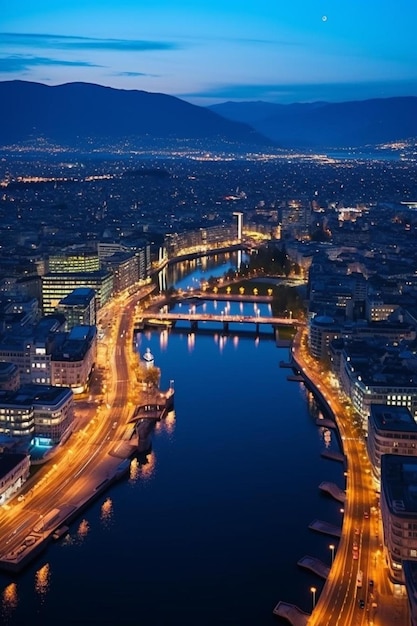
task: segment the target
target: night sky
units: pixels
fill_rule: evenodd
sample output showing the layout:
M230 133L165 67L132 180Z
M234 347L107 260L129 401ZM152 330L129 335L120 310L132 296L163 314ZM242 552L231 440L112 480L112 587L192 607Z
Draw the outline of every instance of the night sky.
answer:
M20 0L3 2L0 16L0 80L22 79L53 85L76 81L95 83L114 87L166 93L202 105L230 100L260 100L285 103L294 102L362 100L367 98L417 94L417 49L415 32L417 21L417 0L119 0Z

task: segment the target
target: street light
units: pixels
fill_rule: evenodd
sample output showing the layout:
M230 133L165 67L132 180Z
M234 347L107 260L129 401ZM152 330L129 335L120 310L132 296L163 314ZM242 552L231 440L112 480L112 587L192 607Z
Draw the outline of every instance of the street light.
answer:
M314 610L316 603L316 591L317 591L316 587L311 587L310 590L312 594L312 602L313 610Z
M330 546L329 544L329 549L330 547L332 557L331 560L332 565L333 565L334 559L334 555L335 545L331 544Z

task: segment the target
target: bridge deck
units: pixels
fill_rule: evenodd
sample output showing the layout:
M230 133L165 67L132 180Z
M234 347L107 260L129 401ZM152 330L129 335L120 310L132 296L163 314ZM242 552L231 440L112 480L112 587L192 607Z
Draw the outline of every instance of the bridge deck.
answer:
M249 316L233 315L222 313L218 314L196 313L166 313L142 312L140 317L144 320L152 319L161 321L173 321L204 322L211 321L223 323L250 323L261 324L284 325L292 326L298 324L299 320L295 319L267 316Z

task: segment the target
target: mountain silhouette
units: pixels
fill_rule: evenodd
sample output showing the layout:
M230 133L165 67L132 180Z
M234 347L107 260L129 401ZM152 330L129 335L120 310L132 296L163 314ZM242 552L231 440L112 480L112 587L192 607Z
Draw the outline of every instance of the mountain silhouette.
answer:
M229 119L249 124L257 131L283 147L334 147L358 147L417 137L417 97L394 97L337 103L315 102L284 105L262 102L227 102L210 106L209 109Z
M207 108L196 106L170 95L134 90L123 90L87 83L69 83L56 86L17 80L0 82L0 141L2 145L19 144L40 138L68 146L91 145L91 141L110 142L125 140L138 145L155 140L193 140L201 145L201 141L208 140L229 144L233 142L249 145L265 145L271 143L246 124L228 120Z

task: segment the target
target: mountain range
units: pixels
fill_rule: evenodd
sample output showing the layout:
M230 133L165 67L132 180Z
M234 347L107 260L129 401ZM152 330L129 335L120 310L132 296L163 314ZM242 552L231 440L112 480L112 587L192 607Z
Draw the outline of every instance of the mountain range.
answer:
M246 124L229 120L208 109L194 105L173 96L136 90L123 90L87 83L69 83L56 86L48 86L40 83L17 81L0 81L0 146L22 144L40 139L71 147L92 147L95 142L111 146L127 140L132 147L142 147L157 142L161 145L177 140L183 140L202 147L202 141L215 142L227 145L234 144L255 145L259 146L272 143Z
M337 148L356 147L417 138L417 97L396 97L336 103L316 102L284 105L262 102L228 102L210 106L210 110L220 114L229 119L249 124L257 131L283 147Z
M22 145L41 140L72 148L92 148L95 144L116 148L121 141L133 148L156 147L165 148L182 142L189 147L201 148L222 147L231 151L238 149L287 148L335 148L358 147L408 139L417 137L417 97L401 97L337 103L318 102L283 105L265 102L227 102L206 107L197 106L173 96L136 90L123 90L87 83L69 83L56 86L18 80L0 82L0 146Z

